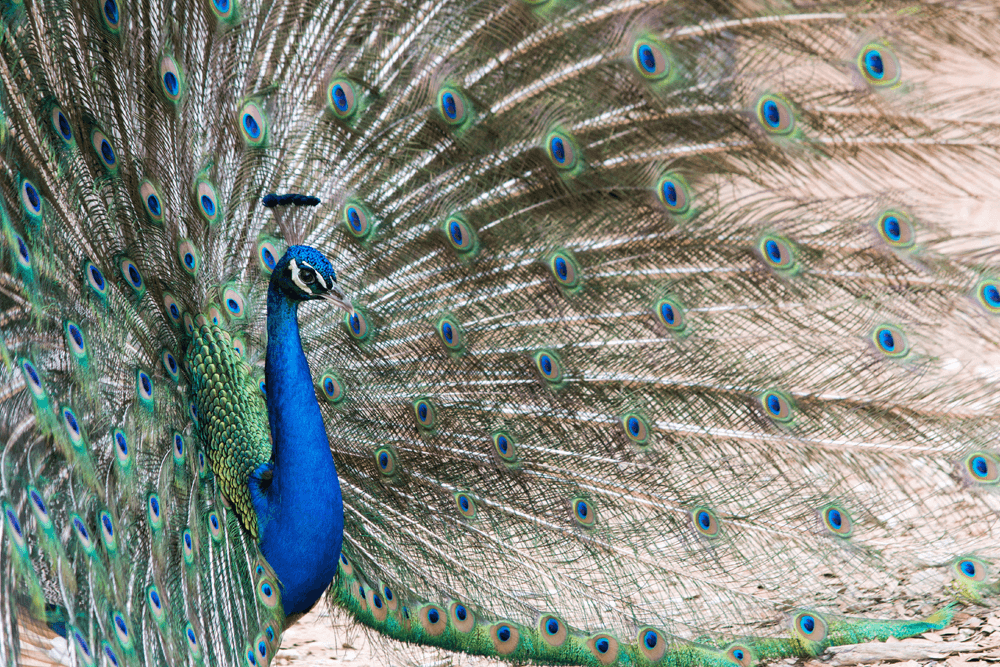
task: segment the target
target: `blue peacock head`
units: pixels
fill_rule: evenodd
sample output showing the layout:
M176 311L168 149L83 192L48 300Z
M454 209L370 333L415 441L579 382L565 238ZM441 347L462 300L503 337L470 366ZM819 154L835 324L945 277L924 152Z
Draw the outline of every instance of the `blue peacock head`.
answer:
M293 245L288 248L273 270L271 280L284 294L288 298L297 301L323 299L349 312L354 312L350 301L337 283L336 274L331 264L323 254L314 248L304 245Z

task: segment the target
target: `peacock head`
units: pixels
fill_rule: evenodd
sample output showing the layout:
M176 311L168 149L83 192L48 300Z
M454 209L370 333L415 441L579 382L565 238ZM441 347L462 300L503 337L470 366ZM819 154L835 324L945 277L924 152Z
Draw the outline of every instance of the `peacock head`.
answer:
M295 301L303 301L321 299L328 301L349 312L353 312L353 306L337 282L335 272L331 264L322 253L312 247L303 245L295 245L289 247L273 270L271 280L287 297Z

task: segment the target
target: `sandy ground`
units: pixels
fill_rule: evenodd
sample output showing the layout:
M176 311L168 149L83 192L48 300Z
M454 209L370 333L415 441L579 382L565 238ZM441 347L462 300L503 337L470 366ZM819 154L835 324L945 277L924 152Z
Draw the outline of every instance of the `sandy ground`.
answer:
M391 640L379 640L372 642L367 630L356 624L344 613L337 610L331 611L321 602L315 609L283 634L281 648L272 664L284 667L329 667L333 665L341 665L383 667L496 667L507 664L476 656L456 654L441 650L413 646Z

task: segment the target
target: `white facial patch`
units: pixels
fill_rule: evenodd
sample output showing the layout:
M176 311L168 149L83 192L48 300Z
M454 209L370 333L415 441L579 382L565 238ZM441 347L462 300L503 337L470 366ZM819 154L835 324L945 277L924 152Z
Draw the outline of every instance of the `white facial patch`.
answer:
M314 294L313 290L300 278L300 269L295 259L291 259L289 264L291 272L292 281L305 293L310 295ZM325 280L321 273L304 261L301 268L308 268L314 271L317 281L324 291L328 288Z

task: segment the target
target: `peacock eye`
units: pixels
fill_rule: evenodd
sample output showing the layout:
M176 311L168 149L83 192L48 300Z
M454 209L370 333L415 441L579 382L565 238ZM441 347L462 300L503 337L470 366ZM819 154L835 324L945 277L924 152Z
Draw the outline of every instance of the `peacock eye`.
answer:
M302 281L307 284L312 284L316 282L316 272L312 269L307 267L303 267L299 272L299 276Z

